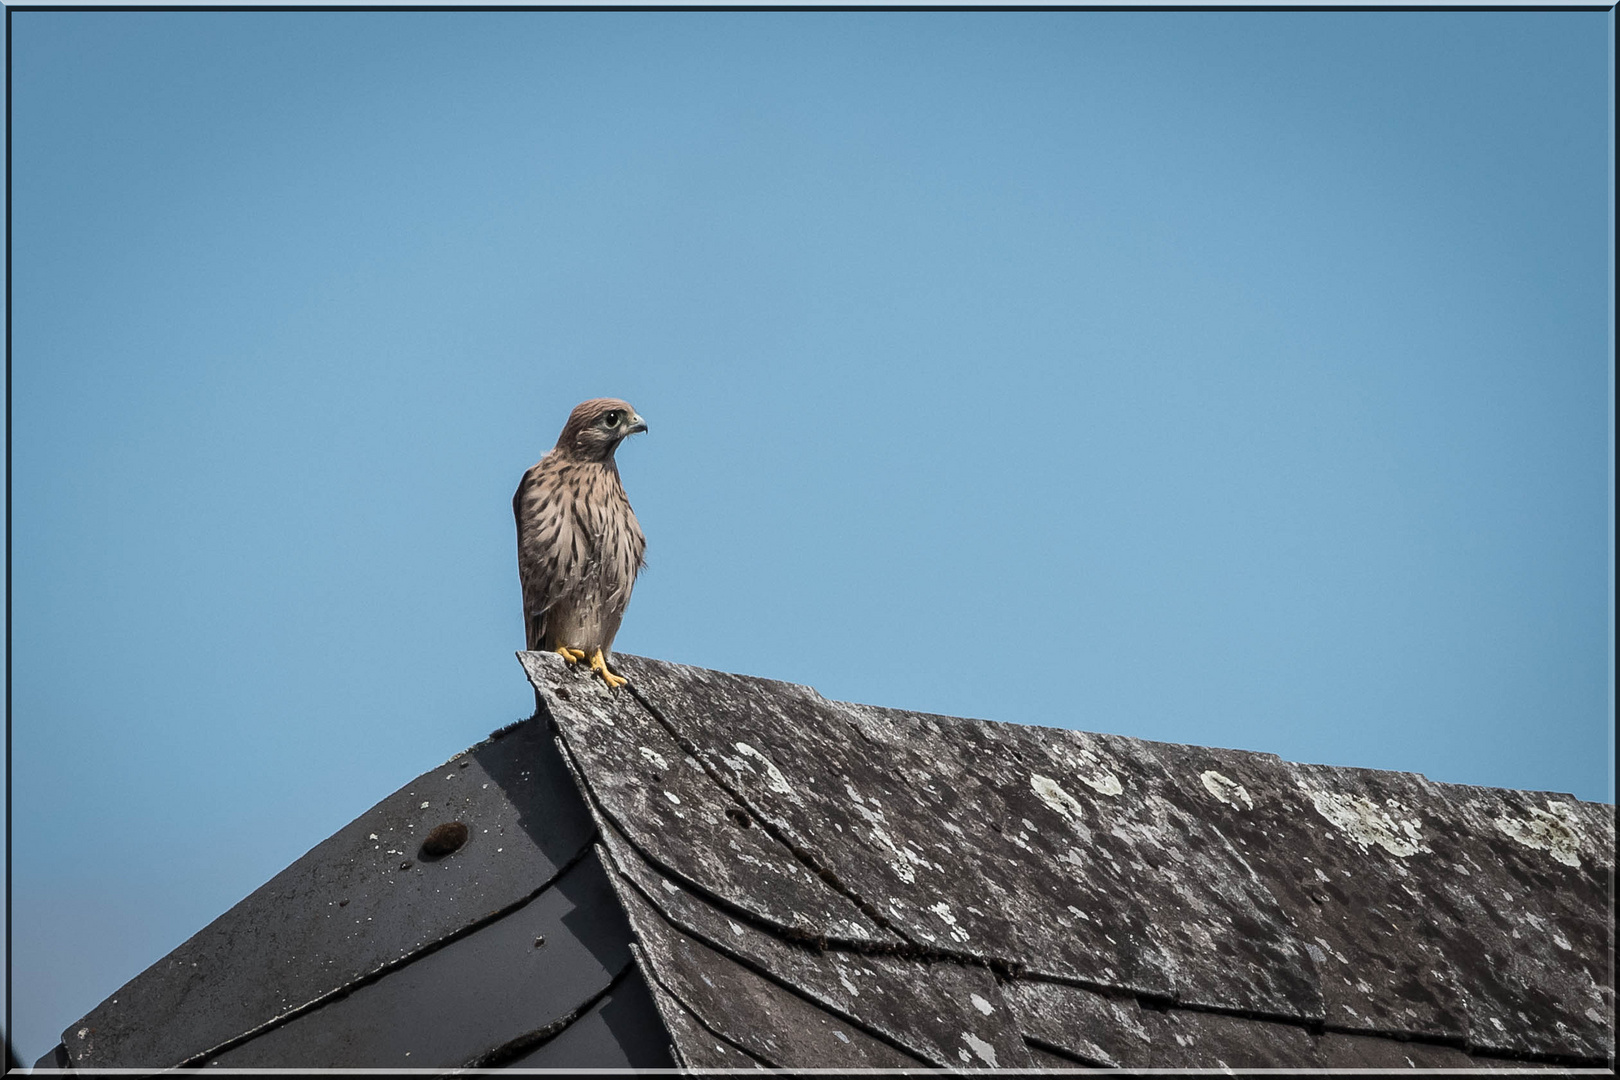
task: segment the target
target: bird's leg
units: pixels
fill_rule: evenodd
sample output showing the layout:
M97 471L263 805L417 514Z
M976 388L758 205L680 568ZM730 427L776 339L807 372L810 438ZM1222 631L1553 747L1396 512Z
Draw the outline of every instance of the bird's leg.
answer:
M608 668L601 648L598 648L590 659L591 670L599 674L610 689L627 684L627 679L611 672Z
M568 664L574 664L584 660L586 658L586 654L583 650L571 648L565 645L559 647L555 650Z

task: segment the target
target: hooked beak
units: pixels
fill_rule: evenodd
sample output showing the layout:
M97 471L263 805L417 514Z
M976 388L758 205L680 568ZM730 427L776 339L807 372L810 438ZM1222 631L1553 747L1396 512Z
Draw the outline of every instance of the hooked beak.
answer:
M627 434L644 433L648 431L648 426L642 417L638 414L632 414Z

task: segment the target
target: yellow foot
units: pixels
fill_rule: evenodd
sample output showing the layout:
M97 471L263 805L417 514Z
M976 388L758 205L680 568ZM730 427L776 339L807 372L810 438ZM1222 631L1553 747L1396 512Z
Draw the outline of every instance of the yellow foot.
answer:
M565 646L560 646L555 650L564 660L570 664L578 663L586 658L586 654L583 650L575 649Z
M610 689L627 684L627 679L611 672L608 668L600 647L592 656L590 660L591 670L599 674Z

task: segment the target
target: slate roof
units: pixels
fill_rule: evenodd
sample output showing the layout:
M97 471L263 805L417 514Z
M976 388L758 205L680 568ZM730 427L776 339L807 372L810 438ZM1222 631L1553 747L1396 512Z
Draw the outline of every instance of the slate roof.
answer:
M71 1026L50 1065L492 1065L762 1067L1479 1067L1531 1062L1612 1067L1614 808L1561 795L1439 784L1414 774L1295 764L1265 755L830 702L806 687L627 656L615 660L632 684L615 694L550 654L521 653L540 711L385 799ZM455 820L470 828L466 846L434 858L421 845L429 830Z

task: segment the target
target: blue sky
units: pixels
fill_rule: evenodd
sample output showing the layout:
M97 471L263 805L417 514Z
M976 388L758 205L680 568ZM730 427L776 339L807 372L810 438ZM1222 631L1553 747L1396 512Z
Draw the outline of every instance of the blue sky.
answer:
M523 644L509 497L581 398L627 397L652 426L620 451L622 476L649 538L649 560L618 640L620 650L811 684L828 696L953 714L1105 731L1613 801L1612 13L289 14L16 12L13 16L12 691L14 1033L29 1062L109 993L378 799L532 707L514 651Z

